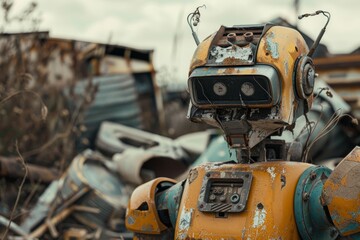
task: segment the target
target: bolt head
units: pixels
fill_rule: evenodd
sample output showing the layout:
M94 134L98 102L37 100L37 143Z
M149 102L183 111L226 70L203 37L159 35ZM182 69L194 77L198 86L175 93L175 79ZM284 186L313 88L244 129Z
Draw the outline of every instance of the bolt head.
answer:
M308 201L310 197L310 194L305 192L304 194L303 192L303 201Z

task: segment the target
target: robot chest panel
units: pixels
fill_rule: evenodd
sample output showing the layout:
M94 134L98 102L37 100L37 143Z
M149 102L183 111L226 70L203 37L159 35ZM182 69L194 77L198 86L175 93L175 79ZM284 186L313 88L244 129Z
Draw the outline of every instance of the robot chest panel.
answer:
M191 170L184 190L177 220L175 232L175 239L246 239L299 239L293 212L294 193L298 178L304 170L308 168L309 164L282 162L272 162L247 165L237 164L225 164L218 166L211 164L202 165Z

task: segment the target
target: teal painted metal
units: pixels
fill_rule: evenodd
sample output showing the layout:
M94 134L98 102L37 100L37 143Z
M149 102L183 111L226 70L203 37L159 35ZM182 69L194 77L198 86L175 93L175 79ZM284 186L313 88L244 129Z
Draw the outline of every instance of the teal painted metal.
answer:
M236 153L234 149L230 149L226 141L225 141L223 136L219 136L219 137L214 138L214 140L210 143L208 148L205 151L192 165L192 167L208 162L218 162L237 161L236 157Z
M314 239L319 240L327 240L336 239L338 235L338 232L327 216L324 208L321 203L321 195L324 183L331 173L331 170L325 167L319 166L313 166L305 171L301 176L298 182L295 193L294 204L295 217L298 230L303 240L310 240Z
M360 240L360 233L356 233L358 234L354 234L346 237L346 239L351 240Z
M184 181L182 181L160 193L156 195L156 204L159 214L159 216L163 223L169 222L168 221L169 219L172 226L173 227L177 226L176 225L176 221L180 204L182 194L183 190ZM168 213L168 216L164 215Z

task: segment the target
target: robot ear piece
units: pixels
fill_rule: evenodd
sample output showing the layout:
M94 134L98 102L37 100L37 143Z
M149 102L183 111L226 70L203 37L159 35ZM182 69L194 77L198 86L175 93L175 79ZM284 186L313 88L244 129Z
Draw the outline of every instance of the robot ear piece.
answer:
M300 99L306 99L313 93L315 78L315 70L314 65L311 58L307 56L303 56L298 59L295 71L295 91L297 95Z

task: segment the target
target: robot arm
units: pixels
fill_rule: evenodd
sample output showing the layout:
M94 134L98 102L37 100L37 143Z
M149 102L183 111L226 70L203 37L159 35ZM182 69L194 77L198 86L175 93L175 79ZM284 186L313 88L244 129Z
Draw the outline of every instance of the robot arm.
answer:
M126 216L126 227L135 233L135 239L171 239L173 235L173 229L175 226L177 215L183 189L183 185L184 181L176 184L175 180L167 178L157 178L136 188L131 197Z
M336 168L325 183L322 193L322 201L327 208L331 217L333 223L338 230L341 236L348 236L352 239L360 239L360 147L356 147Z
M343 159L333 172L327 168L319 166L314 166L304 171L299 180L296 189L294 201L294 207L295 215L298 231L302 238L307 240L314 239L337 239L338 235L347 239L360 239L360 147L356 147L348 156Z

